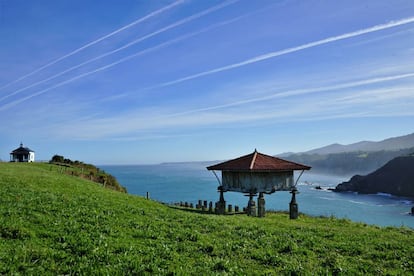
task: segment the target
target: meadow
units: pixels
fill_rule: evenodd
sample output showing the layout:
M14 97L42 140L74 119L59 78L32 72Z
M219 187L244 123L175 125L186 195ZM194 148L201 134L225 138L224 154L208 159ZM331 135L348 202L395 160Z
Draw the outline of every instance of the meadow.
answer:
M113 275L138 274L173 274L210 275L221 274L258 275L281 274L344 274L348 275L363 274L414 274L414 230L406 227L379 227L332 217L312 217L301 214L298 220L290 220L287 213L268 213L264 219L243 215L221 216L186 211L140 197L108 189L94 182L56 170L56 165L33 163L28 164L14 163L0 163L0 274L54 275L59 274L109 274Z

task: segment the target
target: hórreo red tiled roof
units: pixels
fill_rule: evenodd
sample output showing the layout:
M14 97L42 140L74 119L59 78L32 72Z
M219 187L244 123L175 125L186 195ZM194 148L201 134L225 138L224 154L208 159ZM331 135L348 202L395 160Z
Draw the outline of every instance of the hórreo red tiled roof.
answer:
M255 150L253 153L234 159L221 163L207 167L208 170L233 171L273 171L271 172L280 171L306 170L312 169L311 167L282 159L260 153Z

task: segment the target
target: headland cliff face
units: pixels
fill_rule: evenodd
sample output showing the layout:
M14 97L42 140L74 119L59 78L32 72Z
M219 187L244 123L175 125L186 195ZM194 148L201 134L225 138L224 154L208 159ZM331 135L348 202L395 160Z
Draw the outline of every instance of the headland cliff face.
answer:
M340 184L333 190L337 192L343 192L352 191L365 194L380 193L386 193L398 196L409 197L414 197L414 155L402 156L393 159L377 170L365 176L357 175L353 176L349 181Z

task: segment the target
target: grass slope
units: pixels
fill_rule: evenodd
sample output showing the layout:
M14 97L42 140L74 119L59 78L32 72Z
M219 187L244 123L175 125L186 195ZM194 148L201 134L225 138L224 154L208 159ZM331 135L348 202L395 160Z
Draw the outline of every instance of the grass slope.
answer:
M52 171L49 164L30 164L0 163L0 274L118 274L216 274L220 273L241 274L412 274L414 270L414 231L407 228L383 228L330 218L315 218L302 216L297 220L289 220L285 213L273 213L262 219L243 216L226 216L206 215L182 211L134 196L109 190L89 181Z

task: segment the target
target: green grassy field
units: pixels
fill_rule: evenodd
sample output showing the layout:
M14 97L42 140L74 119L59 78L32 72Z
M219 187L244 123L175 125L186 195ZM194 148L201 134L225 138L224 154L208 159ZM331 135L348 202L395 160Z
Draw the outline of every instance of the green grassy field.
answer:
M0 163L0 274L31 274L35 275L56 274L108 274L112 275L139 274L190 274L195 275L228 274L252 275L267 274L405 274L414 274L414 230L406 228L383 228L332 218L317 218L301 215L298 220L289 220L288 215L283 213L272 213L261 219L243 215L221 216L194 213L179 210L142 198L106 189L95 183L52 170L50 164L34 164Z

